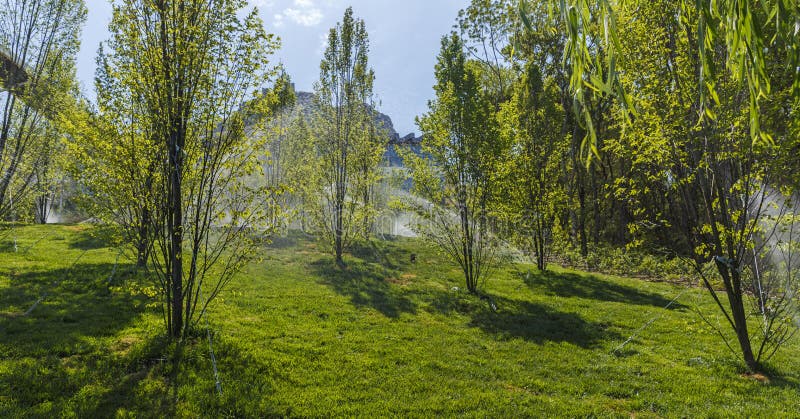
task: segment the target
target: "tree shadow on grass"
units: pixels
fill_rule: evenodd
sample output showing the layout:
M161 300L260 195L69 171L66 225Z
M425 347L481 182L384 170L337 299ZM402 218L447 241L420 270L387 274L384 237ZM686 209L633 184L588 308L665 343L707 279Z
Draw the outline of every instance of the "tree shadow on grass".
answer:
M565 297L573 297L638 305L648 305L658 307L664 307L672 301L659 294L642 291L635 288L608 281L594 275L581 275L573 273L545 271L518 272L521 278L532 290L550 295ZM685 305L674 302L669 309L686 309Z
M11 273L8 286L0 294L0 320L24 323L32 327L38 322L37 326L48 328L47 322L55 318L67 323L77 323L81 326L94 327L116 325L130 320L130 316L136 316L141 310L129 311L130 306L142 307L146 299L143 295L134 296L126 293L111 293L108 280L112 272L116 272L114 283L125 281L129 275L134 275L136 271L132 265L105 263L94 264L88 263L79 263L68 268L53 269L44 271L32 271L20 273ZM35 304L36 306L27 317L22 315Z
M141 416L146 417L283 417L291 415L292 407L278 400L270 400L269 396L276 393L275 383L286 380L285 372L273 363L258 357L217 336L214 340L222 387L222 396L217 393L205 334L200 331L177 345L163 334L158 334L136 343L125 353L99 351L67 358L52 356L41 358L26 358L21 362L14 362L7 373L0 373L0 386L11 389L14 396L5 407L12 417L30 416L32 411L41 416L54 415L89 417Z
M115 335L141 318L149 299L143 295L120 291L111 291L105 284L114 264L79 264L71 268L23 273L10 277L10 285L0 295L0 356L8 367L0 372L0 387L13 389L9 408L20 413L52 409L57 412L82 391L84 387L92 385L98 376L107 380L111 372L120 369L114 366L112 351L102 346L108 343L102 339ZM82 405L70 405L70 408L81 409ZM35 302L45 296L37 305Z
M209 394L196 397L205 416L224 417L292 417L292 406L285 401L276 397L277 387L285 385L300 386L303 384L291 379L291 374L274 358L266 354L268 350L255 355L250 347L246 349L240 346L238 341L219 336L214 338L215 347L221 383L222 396L216 394L211 366L206 345L198 345L194 348L203 352L203 356L194 356L183 370L201 372L206 378L202 385L210 390ZM200 343L205 343L201 338Z
M363 242L357 243L351 246L350 253L351 255L364 261L377 264L388 269L399 270L407 269L411 264L411 252L407 249L397 244L397 238L390 240L386 240Z
M559 311L549 306L532 302L494 296L482 299L475 295L462 292L442 292L432 298L431 309L436 312L447 314L458 312L471 318L469 325L495 335L499 339L521 338L537 344L548 342L566 342L585 348L595 347L603 341L618 339L618 335L607 330L608 324L588 322L577 314ZM496 305L497 312L491 308L489 301Z
M127 356L122 363L124 370L122 379L113 384L88 417L106 416L119 410L156 417L291 417L292 407L283 401L269 398L276 393L278 383L290 381L289 374L269 357L255 356L250 349L244 349L238 345L238 340L215 334L212 335L220 381L221 395L217 391L205 328L197 328L190 333L190 337L179 343L172 342L164 335L156 336Z
M157 417L194 416L213 417L284 417L291 414L291 406L281 405L280 401L270 400L269 396L276 393L275 382L287 380L287 374L276 365L238 347L235 341L216 334L213 338L222 394L218 394L207 342L206 330L198 328L192 332L192 336L177 344L172 342L164 335L159 335L140 346L121 363L124 369L122 378L113 384L110 389L87 417L106 416L120 410Z
M113 246L114 237L117 232L112 226L94 226L90 228L82 228L78 226L74 227L78 229L69 244L70 248L82 250L91 250L104 248Z
M796 375L792 376L786 374L786 365L778 365L773 361L767 361L762 364L763 372L769 380L768 385L796 390L800 389L800 379ZM748 390L757 393L757 387L752 387ZM787 348L783 348L783 350L787 350Z
M341 295L349 297L352 304L359 308L368 307L375 309L387 317L396 318L402 313L416 313L415 305L399 288L391 285L392 274L376 264L350 259L345 267L339 267L330 257L313 262L309 266L318 277L325 278L321 281Z
M269 242L265 247L272 249L285 249L297 247L304 242L312 242L316 239L313 236L298 230L290 230L284 235L278 235L269 237Z
M94 407L91 417L99 417L122 409L143 412L151 412L170 417L175 415L175 396L177 392L177 382L172 358L175 352L175 345L171 345L166 335L161 334L148 338L144 344L140 344L115 365L111 365L109 369L116 369L119 376L113 383L110 389ZM142 385L143 381L154 380L164 385Z
M106 281L114 268L114 263L98 264L79 264L69 268L30 272L14 275L10 278L10 285L0 293L0 329L6 333L0 334L0 342L5 352L22 356L44 356L48 354L67 356L80 351L87 338L109 336L133 322L144 312L149 299L143 295L124 292L111 292ZM117 268L117 281L124 281L124 264Z

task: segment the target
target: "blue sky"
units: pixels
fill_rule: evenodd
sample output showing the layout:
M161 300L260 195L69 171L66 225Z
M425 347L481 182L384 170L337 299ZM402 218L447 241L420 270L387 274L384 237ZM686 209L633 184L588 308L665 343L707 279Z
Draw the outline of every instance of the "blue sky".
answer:
M413 118L427 110L427 102L433 95L433 69L441 37L450 31L455 21L458 10L467 6L468 0L250 0L251 5L258 7L268 31L281 36L282 46L275 56L275 62L282 62L295 82L297 89L310 91L319 74L319 63L328 31L341 18L347 6L353 6L355 15L365 20L370 39L370 63L376 74L375 92L380 102L379 109L391 117L400 135L416 131ZM106 39L111 8L108 0L86 0L88 15L78 60L78 75L87 94L92 98L96 53L99 43Z

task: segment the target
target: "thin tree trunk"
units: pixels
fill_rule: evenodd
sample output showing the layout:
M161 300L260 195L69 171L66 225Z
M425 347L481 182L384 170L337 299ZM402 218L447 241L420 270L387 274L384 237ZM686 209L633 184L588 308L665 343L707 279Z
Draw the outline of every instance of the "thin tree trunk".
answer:
M579 206L578 223L578 232L580 244L581 257L586 258L588 255L588 242L586 230L586 201L585 197L586 193L583 183L583 176L579 176L578 195Z
M751 345L747 322L747 317L744 306L742 297L741 282L740 274L736 269L732 269L717 260L717 268L723 279L729 303L734 324L734 329L745 363L750 371L755 372L760 371L760 366L754 356Z
M146 207L142 209L141 223L138 229L137 242L137 259L136 266L140 268L146 267L147 261L149 254L149 229L148 227L151 221L150 212Z
M182 164L182 153L177 132L173 132L169 140L170 180L170 193L168 199L169 212L168 231L170 235L170 257L172 289L172 337L181 338L183 331L183 278L182 253L183 233L181 199L182 194L180 177Z

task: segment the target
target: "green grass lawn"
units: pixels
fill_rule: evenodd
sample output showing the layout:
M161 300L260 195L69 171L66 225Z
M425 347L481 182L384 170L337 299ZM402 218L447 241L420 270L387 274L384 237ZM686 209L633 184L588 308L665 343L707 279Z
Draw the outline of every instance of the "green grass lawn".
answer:
M263 252L262 261L250 265L212 306L208 315L223 394L217 396L205 327L181 349L167 343L151 284L123 258L115 269L118 251L102 240L102 230L80 226L29 226L16 229L19 249L15 252L8 235L0 245L0 417L115 417L411 416L547 417L551 416L724 417L800 417L800 339L795 339L768 363L769 383L743 376L742 366L694 310L698 309L718 321L713 304L702 290L559 269L540 274L530 265L519 264L498 270L483 288L499 308L495 313L485 301L464 292L458 269L413 239L383 241L355 248L346 258L347 268L342 271L314 240L296 235L278 240ZM613 351L654 318L625 347ZM44 293L46 297L26 316L22 316ZM174 369L174 356L182 358L181 368ZM418 254L416 263L410 263L411 252ZM663 308L680 295L669 309Z

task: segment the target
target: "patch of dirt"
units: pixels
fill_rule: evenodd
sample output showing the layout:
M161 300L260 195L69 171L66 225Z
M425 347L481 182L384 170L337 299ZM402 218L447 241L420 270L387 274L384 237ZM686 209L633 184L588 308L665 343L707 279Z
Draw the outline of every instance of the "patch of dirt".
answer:
M407 286L410 282L410 280L406 279L401 279L390 277L389 278L385 278L385 281L393 284L403 286Z
M244 316L238 319L241 323L242 322L259 323L260 321L261 323L262 319L252 316Z
M63 226L64 229L69 231L80 232L85 230L89 227L85 225L69 225L67 226Z
M60 359L62 365L68 372L72 372L76 371L80 368L82 360L82 356L75 354L68 356Z
M745 374L741 374L741 377L757 381L763 384L769 384L770 382L769 378L766 376L762 374L758 373L743 373Z
M414 274L402 274L399 278L391 277L385 279L385 281L394 284L402 286L406 286L410 284L412 280L418 276Z
M121 353L123 355L127 354L133 346L133 345L142 340L140 337L134 336L125 336L120 339L114 343L111 347L112 351Z

